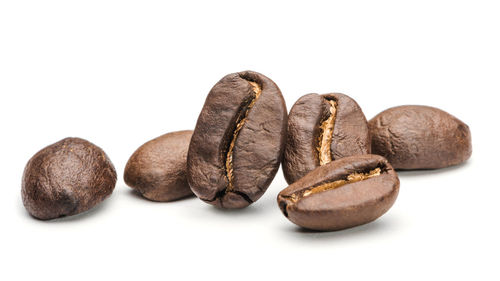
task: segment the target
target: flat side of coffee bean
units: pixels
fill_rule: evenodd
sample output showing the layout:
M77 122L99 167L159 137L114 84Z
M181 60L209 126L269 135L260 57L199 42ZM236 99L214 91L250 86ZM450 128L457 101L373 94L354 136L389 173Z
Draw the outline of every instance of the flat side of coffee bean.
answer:
M193 194L188 184L186 175L187 171L187 156L189 145L193 131L179 131L165 134L147 142L138 148L129 159L125 168L124 177L126 184L135 189L143 196L149 200L166 202L175 200L189 196Z
M323 95L309 94L300 98L291 109L288 121L287 140L283 163L283 170L286 180L290 184L304 176L315 168L341 158L349 156L370 153L371 149L369 132L366 119L359 105L351 98L343 94L333 93Z
M101 148L85 140L78 138L66 138L43 149L34 155L28 162L25 168L22 181L22 198L24 206L33 217L44 220L73 215L89 210L109 196L114 189L117 178L115 168L108 157Z
M333 161L317 168L279 193L278 198L278 205L285 216L294 223L302 227L314 230L327 231L344 229L371 222L386 213L396 200L399 190L399 180L394 170L385 158L377 155L366 154L348 157Z
M273 81L261 74L249 71L226 75L212 89L208 95L196 125L188 152L188 181L193 192L201 199L206 202L222 208L241 208L247 206L261 197L273 179L281 161L285 141L287 116L286 105L279 89Z
M439 109L426 106L409 105L390 108L380 113L368 122L372 139L372 151L387 158L393 167L397 169L437 169L459 164L469 159L472 153L471 134L468 126L457 118Z

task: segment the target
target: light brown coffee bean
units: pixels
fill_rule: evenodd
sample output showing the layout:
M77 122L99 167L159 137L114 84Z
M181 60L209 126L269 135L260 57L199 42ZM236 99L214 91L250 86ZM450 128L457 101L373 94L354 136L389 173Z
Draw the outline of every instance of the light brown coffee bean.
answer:
M155 201L171 201L193 195L189 187L186 176L187 164L187 154L192 133L192 131L179 131L166 134L147 142L137 149L130 158L127 163L124 174L124 179L127 185L135 189L146 198Z

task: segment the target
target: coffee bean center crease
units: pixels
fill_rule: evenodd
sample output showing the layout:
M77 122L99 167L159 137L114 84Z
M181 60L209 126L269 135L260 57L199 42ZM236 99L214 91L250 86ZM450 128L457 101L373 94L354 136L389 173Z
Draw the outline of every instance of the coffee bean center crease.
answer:
M335 189L348 184L362 181L379 176L383 173L380 167L376 168L368 172L364 173L363 172L359 173L356 172L348 175L346 178L330 182L323 183L317 186L307 189L304 191L300 191L293 194L289 196L289 197L293 203L297 202L301 199L310 196L310 195L330 190Z
M236 121L236 126L232 135L232 137L226 157L225 162L225 167L228 184L227 188L225 190L224 194L229 193L227 192L232 192L234 187L233 184L234 175L233 174L233 154L235 143L241 130L246 122L248 115L250 111L257 101L260 96L262 92L261 88L257 83L253 81L247 80L251 86L254 94L253 98L248 101L248 105L246 107L242 107L245 111L240 113Z
M337 105L336 101L332 100L326 100L330 105L330 116L320 124L320 134L318 140L319 141L317 149L319 153L319 161L321 166L329 163L333 160L331 150L331 145L333 136L333 132L335 124Z

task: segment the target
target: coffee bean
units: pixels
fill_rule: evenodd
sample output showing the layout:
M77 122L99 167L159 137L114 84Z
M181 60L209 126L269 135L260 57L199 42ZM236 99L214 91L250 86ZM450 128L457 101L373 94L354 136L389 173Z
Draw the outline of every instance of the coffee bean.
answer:
M393 204L397 197L399 189L399 178L387 160L380 156L367 154L348 157L337 160L317 168L279 193L278 198L278 204L284 215L292 222L302 227L314 230L328 231L344 229L371 222L385 213Z
M73 215L89 210L109 196L114 189L117 177L114 166L102 149L85 140L77 138L66 138L43 149L34 155L27 164L24 171L22 183L22 198L24 206L32 216L44 220Z
M189 187L186 176L187 164L187 154L190 141L192 135L192 131L180 131L166 134L149 141L138 148L130 158L127 163L124 174L124 179L127 185L135 189L146 198L155 201L170 201L193 195Z
M246 207L260 198L269 186L277 171L282 157L286 133L287 112L284 100L278 87L273 81L261 74L249 71L226 75L212 89L208 95L196 125L188 152L188 181L193 192L201 199L206 202L222 208L239 208Z
M359 105L351 98L343 94L333 93L323 95L309 94L302 97L295 103L290 112L288 122L288 131L283 163L283 170L286 181L290 184L296 181L314 169L337 159L349 156L370 153L370 141L367 121Z
M369 125L372 141L372 152L386 157L395 169L436 169L459 164L470 158L472 151L471 134L468 126L457 118L439 109L426 106L400 106L385 110L370 120Z

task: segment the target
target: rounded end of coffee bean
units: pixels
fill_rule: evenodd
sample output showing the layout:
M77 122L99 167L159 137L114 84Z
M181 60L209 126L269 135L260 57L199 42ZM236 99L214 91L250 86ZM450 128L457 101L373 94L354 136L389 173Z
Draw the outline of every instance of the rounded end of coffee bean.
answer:
M380 113L368 122L372 141L372 152L386 157L395 169L407 170L420 169L434 169L443 168L463 163L471 157L472 152L471 133L469 127L459 119L444 111L434 107L415 105L408 105L390 108Z
M165 134L147 142L138 148L129 159L124 170L124 179L126 184L130 187L134 189L145 198L153 201L162 202L172 201L184 198L193 195L188 183L186 175L187 171L187 154L190 140L192 135L192 131L179 131Z
M114 166L102 149L87 141L79 138L66 138L39 151L29 160L25 168L22 181L22 200L25 207L32 216L41 220L45 220L74 215L89 210L111 195L116 183L117 177Z

